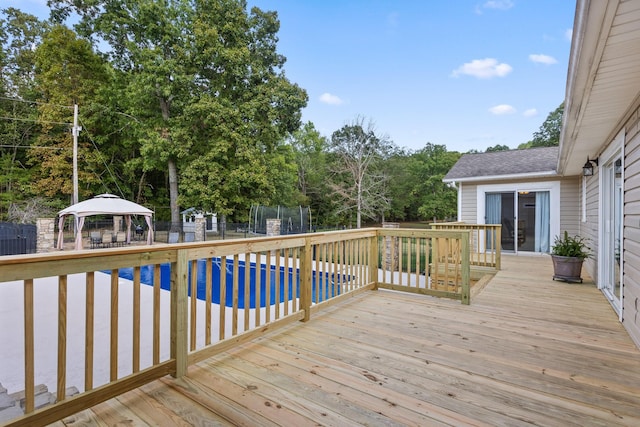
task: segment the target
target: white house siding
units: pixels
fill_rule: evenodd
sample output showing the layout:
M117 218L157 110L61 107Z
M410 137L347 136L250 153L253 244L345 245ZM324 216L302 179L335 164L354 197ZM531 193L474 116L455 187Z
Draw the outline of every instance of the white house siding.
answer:
M571 235L579 234L580 230L580 221L581 217L580 204L580 191L581 187L579 177L566 177L561 179L560 212L560 227L561 231L565 230Z
M579 234L581 213L580 206L581 182L579 177L553 177L548 179L526 180L511 180L487 181L470 183L466 182L461 184L462 188L461 195L461 216L459 220L470 223L477 222L478 215L477 208L478 210L477 189L478 185L509 184L555 181L560 181L561 185L560 206L560 227L562 231L567 230L571 235ZM597 203L594 209L597 216Z
M479 202L478 199L478 186L495 185L504 185L517 187L518 184L542 183L556 181L560 181L560 216L559 220L560 230L566 230L572 235L580 234L581 228L581 182L580 177L560 177L555 176L547 178L483 181L465 182L460 184L461 190L459 194L461 197L460 206L461 214L459 220L469 223L484 222L480 221L483 217L483 213L478 211ZM595 219L597 222L597 202L595 205ZM552 242L555 236L551 236ZM597 178L593 178L597 183Z
M461 212L462 214L459 220L468 223L476 223L477 219L477 200L476 193L477 185L473 183L462 183L461 202Z
M623 324L636 344L640 347L640 204L640 111L637 109L625 126L626 135L624 153L624 206L623 251L624 272L623 281L624 285L623 302Z
M624 326L636 344L640 347L640 110L635 106L635 112L629 115L624 127L625 135L624 157L623 162L624 167L623 224L623 282L622 321ZM586 183L586 220L581 222L580 233L583 237L587 238L594 254L585 264L585 268L591 277L597 281L598 273L598 262L597 258L599 221L599 168L595 168L596 173L591 177L582 178ZM608 148L609 144L605 144L599 152L602 152ZM582 195L582 182L579 189Z
M586 260L584 267L590 276L596 281L598 276L597 258L599 219L599 176L598 174L599 168L594 168L595 174L590 177L582 177L585 181L586 196L585 211L586 211L585 220L581 224L580 231L580 235L587 239L590 248L593 256ZM581 182L580 194L583 194Z

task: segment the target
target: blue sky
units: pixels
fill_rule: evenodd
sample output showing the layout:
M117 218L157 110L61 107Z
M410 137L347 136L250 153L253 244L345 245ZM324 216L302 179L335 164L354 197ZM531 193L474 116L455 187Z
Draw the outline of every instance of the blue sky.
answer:
M285 68L287 76L308 91L309 102L302 119L314 122L318 130L327 136L360 115L373 120L379 132L387 134L398 146L417 150L429 143L446 145L449 150L465 151L503 144L513 148L531 139L549 113L557 108L564 98L575 2L567 0L454 0L377 1L373 0L337 0L307 1L253 0L252 3L265 10L277 10L281 24L279 49L288 59Z
M481 150L499 144L514 148L531 139L546 117L564 98L575 3L569 0L321 0L250 0L248 5L278 12L281 25L279 36L279 52L288 58L284 70L288 78L308 91L309 102L303 113L303 121L311 121L323 135L330 137L331 133L360 116L373 121L379 134L385 134L398 146L417 151L428 143L446 145L448 149L464 152L473 149ZM46 0L2 0L2 7L13 6L40 16L47 16Z

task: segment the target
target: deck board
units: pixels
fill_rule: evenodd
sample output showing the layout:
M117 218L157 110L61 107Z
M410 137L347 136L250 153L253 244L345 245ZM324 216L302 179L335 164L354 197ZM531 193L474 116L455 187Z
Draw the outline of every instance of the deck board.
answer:
M187 377L177 380L167 377L63 420L66 425L113 425L118 423L136 425L437 425L553 425L564 426L614 425L640 426L640 353L622 327L606 299L587 278L582 285L552 281L551 260L545 256L529 257L503 256L503 268L467 306L456 301L390 291L366 292L313 316L310 322L292 325L189 368Z

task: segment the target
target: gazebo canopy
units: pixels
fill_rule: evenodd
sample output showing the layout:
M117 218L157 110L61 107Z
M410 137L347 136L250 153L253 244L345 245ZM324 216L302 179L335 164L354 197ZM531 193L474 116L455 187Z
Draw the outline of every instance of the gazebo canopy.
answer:
M125 217L127 228L127 243L130 242L131 226L131 215L138 215L144 216L148 227L147 240L148 245L152 243L153 237L151 219L153 211L138 204L121 198L112 194L102 194L90 199L77 203L62 210L58 213L59 219L58 249L62 249L63 243L62 227L67 216L73 215L75 219L77 233L76 238L75 249L83 249L81 230L84 224L84 218L88 216L99 215L121 215Z
M113 215L134 215L151 216L153 211L140 205L111 194L101 194L91 199L85 200L64 209L59 212L59 216L68 215L73 215L77 217L83 217L102 214Z

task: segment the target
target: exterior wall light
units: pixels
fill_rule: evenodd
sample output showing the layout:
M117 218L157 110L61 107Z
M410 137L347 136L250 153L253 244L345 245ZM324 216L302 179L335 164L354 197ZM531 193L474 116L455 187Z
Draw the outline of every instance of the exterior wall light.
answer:
M597 165L598 167L598 158L594 159L589 159L589 157L588 157L586 162L583 167L583 176L592 176L594 173L594 163L596 167Z

